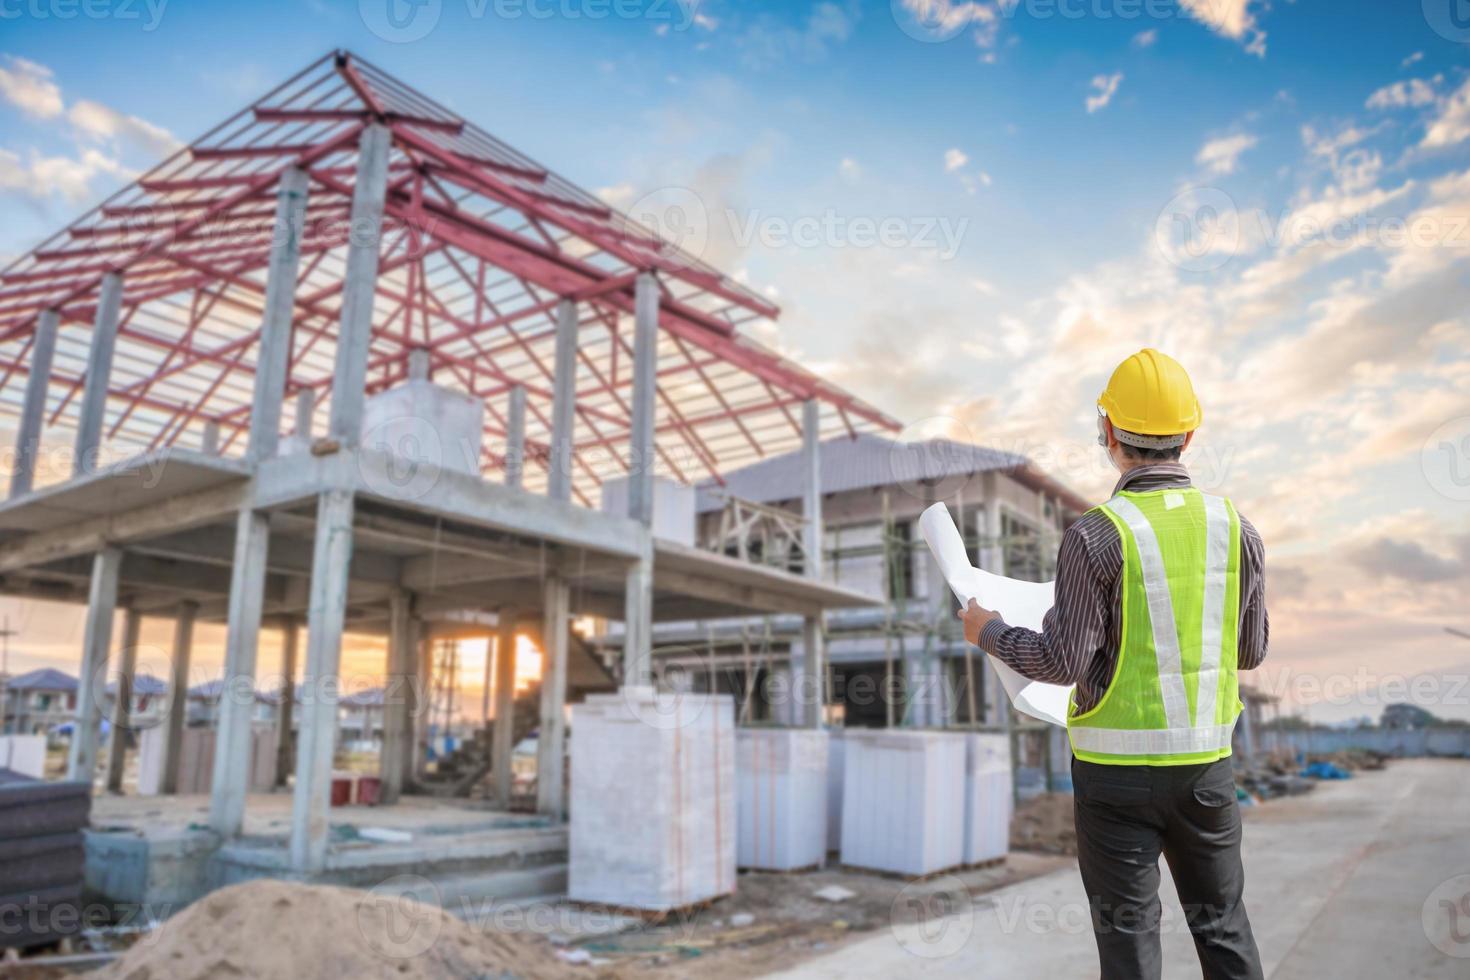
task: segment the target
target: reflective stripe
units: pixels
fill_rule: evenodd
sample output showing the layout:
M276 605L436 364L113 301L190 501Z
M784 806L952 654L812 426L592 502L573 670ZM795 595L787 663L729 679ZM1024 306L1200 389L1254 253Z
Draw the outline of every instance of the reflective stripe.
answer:
M1069 736L1075 749L1105 754L1130 757L1181 755L1223 751L1230 747L1235 721L1223 724L1151 730L1130 730L1082 727L1069 728Z
M1226 598L1226 577L1229 563L1230 519L1224 498L1203 493L1206 522L1205 572L1202 617L1202 643L1196 702L1195 724L1208 726L1215 723Z
M1138 507L1125 497L1117 496L1104 505L1127 524L1136 542L1140 556L1142 576L1152 628L1162 700L1169 729L1188 730L1190 722L1189 706L1182 673L1182 658L1165 567L1157 537L1151 525Z

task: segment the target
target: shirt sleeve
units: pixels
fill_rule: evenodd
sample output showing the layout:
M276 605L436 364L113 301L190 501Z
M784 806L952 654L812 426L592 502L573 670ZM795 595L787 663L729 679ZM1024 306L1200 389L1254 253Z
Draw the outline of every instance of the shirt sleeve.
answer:
M1251 670L1259 667L1266 657L1269 637L1269 620L1265 597L1264 544L1259 532L1242 516L1240 522L1241 547L1240 598L1241 603L1237 649L1237 670Z
M1029 679L1046 683L1073 684L1081 680L1095 655L1105 645L1110 586L1100 578L1083 533L1075 525L1064 533L1058 554L1054 605L1044 618L1041 632L1010 626L998 620L989 623L982 631L978 646Z

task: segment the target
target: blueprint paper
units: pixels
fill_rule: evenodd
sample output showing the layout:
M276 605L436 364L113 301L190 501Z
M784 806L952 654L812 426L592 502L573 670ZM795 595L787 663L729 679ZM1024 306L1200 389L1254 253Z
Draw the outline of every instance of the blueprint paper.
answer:
M1007 624L1041 631L1043 618L1054 602L1054 582L1025 582L986 572L972 565L960 534L944 503L936 503L924 511L920 519L920 529L949 585L963 608L972 597L984 608L999 612ZM989 657L991 662L1015 708L1024 714L1064 728L1072 687L1038 682L1027 679L994 657Z

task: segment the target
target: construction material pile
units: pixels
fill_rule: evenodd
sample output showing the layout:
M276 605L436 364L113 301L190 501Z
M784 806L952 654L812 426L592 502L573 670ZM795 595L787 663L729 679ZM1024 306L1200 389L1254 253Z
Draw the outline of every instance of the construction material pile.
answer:
M91 799L88 787L82 782L49 783L0 768L0 909L5 910L4 927L0 929L0 948L24 948L50 943L74 934L80 927L80 903L83 886L84 843L81 831L89 822Z
M573 971L528 939L496 932L480 932L438 908L405 897L344 888L261 880L217 890L184 910L98 975L101 980L200 980L223 977L249 977L258 980L437 980L448 977L517 977L526 980L559 980Z

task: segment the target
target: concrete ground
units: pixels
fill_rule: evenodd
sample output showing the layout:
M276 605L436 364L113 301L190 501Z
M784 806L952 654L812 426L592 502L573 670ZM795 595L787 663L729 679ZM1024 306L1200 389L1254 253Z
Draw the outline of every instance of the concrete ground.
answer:
M1465 978L1470 972L1470 761L1417 759L1394 762L1384 771L1358 773L1350 781L1322 783L1308 796L1279 800L1246 811L1245 848L1248 906L1267 976L1279 980L1318 978ZM1097 977L1098 964L1075 860L1066 868L963 902L959 913L920 925L902 923L778 975L791 978L888 977L922 971L925 975L976 978L1044 977L1048 980ZM1171 884L1165 873L1165 977L1198 977L1199 967Z

